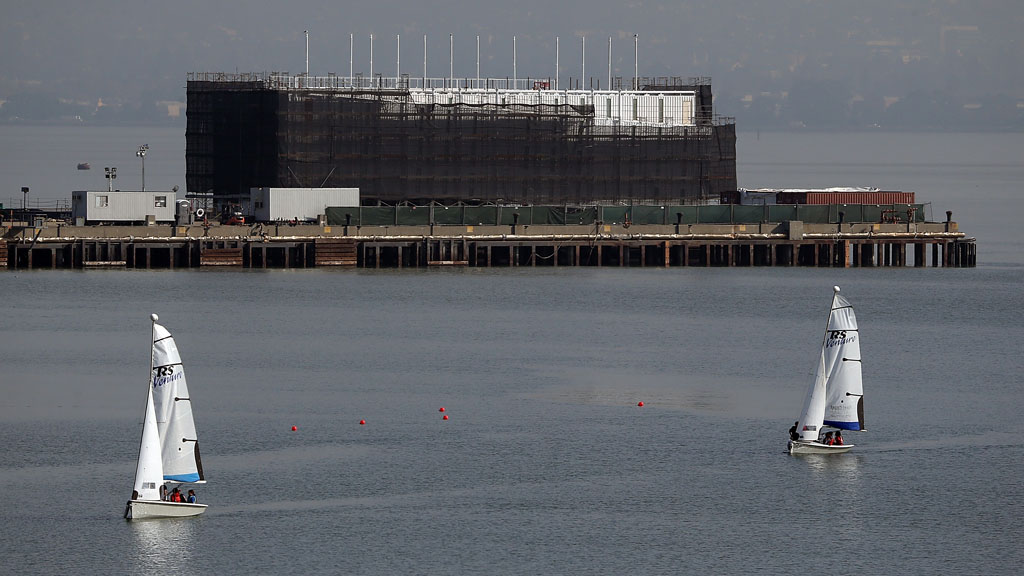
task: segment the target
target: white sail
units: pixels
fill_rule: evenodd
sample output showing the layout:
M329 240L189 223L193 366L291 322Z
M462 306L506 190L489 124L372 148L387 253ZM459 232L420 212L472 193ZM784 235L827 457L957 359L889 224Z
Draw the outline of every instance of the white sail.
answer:
M799 421L799 439L805 441L817 441L823 423L826 397L825 384L825 371L824 354L822 354L817 366L814 378L806 396L803 410Z
M161 447L164 479L179 482L200 483L204 481L196 431L192 414L191 404L183 367L174 339L163 326L154 323L152 387L155 418Z
M863 430L863 416L861 366L858 328L852 305L840 294L837 286L834 293L814 378L808 391L799 423L799 440L804 441L816 441L823 426L852 430Z
M164 482L159 437L156 423L152 391L151 387L147 399L147 404L133 490L137 495L134 500L160 500L159 486Z
M863 413L863 391L859 331L855 314L851 304L837 291L834 296L828 331L826 335L823 352L829 372L826 387L826 397L823 423L827 426L848 430L864 430Z

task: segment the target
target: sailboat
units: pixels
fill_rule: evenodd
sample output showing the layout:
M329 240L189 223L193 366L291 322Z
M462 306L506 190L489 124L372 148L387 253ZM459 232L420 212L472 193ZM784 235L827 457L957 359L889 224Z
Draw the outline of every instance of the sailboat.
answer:
M853 444L830 444L824 441L822 435L830 431L865 431L863 408L863 391L859 332L856 318L852 305L840 292L839 286L833 286L834 292L814 378L807 392L801 417L791 430L791 437L787 445L789 454L825 454L844 453L853 448Z
M167 484L193 483L205 483L189 395L183 367L174 339L164 327L157 323L160 318L152 313L152 335L147 400L138 460L132 496L126 505L124 516L128 520L150 518L182 517L202 514L208 507L204 504L168 501L164 499L164 489Z

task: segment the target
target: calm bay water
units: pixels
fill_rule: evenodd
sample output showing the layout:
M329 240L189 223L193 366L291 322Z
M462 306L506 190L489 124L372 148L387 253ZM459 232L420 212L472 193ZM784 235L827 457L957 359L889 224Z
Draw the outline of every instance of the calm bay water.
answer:
M948 168L933 135L741 135L742 186L870 185L925 194L980 241L978 269L572 269L348 271L0 271L4 317L0 325L0 548L6 573L159 573L416 573L1016 573L1024 558L1018 544L1024 529L1024 426L1019 419L1024 268L1021 238L1001 226L1024 205L1017 195L1024 171L996 149ZM175 334L186 366L209 484L197 490L210 509L197 519L127 523L120 518L133 479L144 401L151 311ZM796 458L785 454L786 429L798 415L835 283L857 307L862 332L868 432L849 437L859 447L846 456ZM965 149L982 136L958 135ZM968 201L957 194L985 182ZM823 158L831 140L836 161Z

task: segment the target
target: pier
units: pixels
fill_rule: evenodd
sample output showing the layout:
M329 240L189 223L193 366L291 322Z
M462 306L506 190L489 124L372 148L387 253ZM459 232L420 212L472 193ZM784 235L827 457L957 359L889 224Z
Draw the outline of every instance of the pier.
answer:
M812 224L796 220L776 223L640 225L598 223L584 226L330 226L321 224L232 226L69 226L60 224L0 227L0 269L83 269L106 268L151 269L208 268L371 268L592 266L597 267L971 267L977 266L976 240L960 232L956 222L858 223Z

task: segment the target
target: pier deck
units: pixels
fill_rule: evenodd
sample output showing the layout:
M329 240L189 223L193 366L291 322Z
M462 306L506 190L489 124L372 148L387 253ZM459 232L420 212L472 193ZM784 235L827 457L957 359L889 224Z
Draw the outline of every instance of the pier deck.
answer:
M413 268L441 266L497 267L548 266L683 267L690 266L742 267L753 266L866 267L975 267L977 263L976 240L959 231L957 223L827 224L786 222L754 224L536 226L330 226L319 225L191 226L80 226L14 227L0 228L0 269L171 268L301 268L324 267Z

